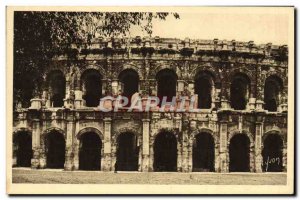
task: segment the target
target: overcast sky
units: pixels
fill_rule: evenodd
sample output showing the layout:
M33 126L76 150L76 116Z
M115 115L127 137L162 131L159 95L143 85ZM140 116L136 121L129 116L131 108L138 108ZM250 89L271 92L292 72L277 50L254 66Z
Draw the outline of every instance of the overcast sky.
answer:
M169 16L166 21L155 20L153 23L153 32L152 36L168 37L184 39L184 38L188 37L192 39L212 39L217 38L220 40L234 40L247 42L251 40L258 44L265 44L270 42L276 45L288 44L288 16L281 14L215 14L183 13L179 13L180 19L176 20L173 16ZM131 32L131 36L145 36L146 34L141 31L139 27L134 27Z

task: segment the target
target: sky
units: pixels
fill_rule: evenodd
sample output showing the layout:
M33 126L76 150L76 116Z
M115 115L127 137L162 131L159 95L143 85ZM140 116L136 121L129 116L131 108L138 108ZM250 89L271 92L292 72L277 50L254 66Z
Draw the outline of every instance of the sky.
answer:
M258 13L254 14L242 14L244 13L236 14L211 14L207 13L203 14L199 13L179 13L181 19L176 19L172 16L167 17L166 21L154 20L153 23L153 32L152 36L166 37L183 39L187 37L191 39L195 39L212 40L216 38L220 40L233 40L245 42L253 41L257 44L262 44L271 43L277 45L281 45L288 44L288 17L283 14ZM142 31L139 27L133 27L130 33L130 37L138 36L146 36L147 34Z

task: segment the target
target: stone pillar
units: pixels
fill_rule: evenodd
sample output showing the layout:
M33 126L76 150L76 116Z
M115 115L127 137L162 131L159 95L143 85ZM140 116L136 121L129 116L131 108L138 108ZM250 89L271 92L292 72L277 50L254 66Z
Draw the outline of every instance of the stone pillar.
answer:
M82 100L83 92L81 90L77 89L75 89L74 94L75 95L74 106L76 109L82 107L83 105L83 98Z
M149 158L149 172L153 172L154 170L153 163L154 165L154 146L155 136L154 138L153 133L150 138L150 143L149 141L150 146L149 149L150 153Z
M261 69L261 67L259 66L257 66L257 71L256 88L256 105L255 109L258 111L263 111L264 109L264 103L263 99L264 95L264 85L263 81L265 80L265 74L262 74Z
M220 145L219 140L215 140L214 151L214 157L215 155L214 162L214 170L215 172L219 172L221 171L220 166L220 162L219 149Z
M78 170L79 168L79 161L80 141L81 140L78 139L74 140L73 149L74 156L73 159L73 168L74 170Z
M193 120L189 122L189 128L186 127L186 131L190 131L190 133L188 137L187 147L186 148L186 153L184 149L183 153L184 151L183 157L185 153L187 156L187 166L188 172L192 172L193 170L193 143L195 139L195 135L191 133L196 133L197 129L197 122ZM187 118L184 123L187 124L188 124Z
M288 110L288 97L287 93L288 95L287 89L288 91L287 87L284 87L283 91L280 97L279 96L280 105L278 107L280 108L276 109L280 112L287 112Z
M256 106L256 98L250 97L248 103L248 108L246 109L251 110L255 110L256 108L255 104Z
M230 109L231 107L229 99L230 99L230 83L228 81L224 81L223 84L222 88L221 89L221 100L220 98L221 104L221 109Z
M73 150L73 141L74 131L75 125L73 120L69 120L71 121L67 121L66 141L66 145L65 160L64 169L67 170L73 170L73 159L74 155Z
M150 119L142 119L143 125L143 130L142 153L142 171L144 172L148 172L149 168L149 164L150 146L149 142L150 138Z
M187 148L187 154L188 158L187 162L188 166L188 172L192 172L193 170L193 142L194 138L192 138L191 137L190 142Z
M42 93L42 105L45 107L49 107L50 103L49 101L48 103L48 90L46 89L44 89Z
M104 143L103 160L101 168L101 170L106 171L114 171L115 159L115 155L112 155L112 151L111 136L111 118L107 118L109 117L105 118L104 119Z
M182 140L181 142L180 137L178 137L177 142L177 172L182 172Z
M142 142L143 140L143 135L139 135L138 137L137 135L137 144L136 148L137 146L138 158L138 171L141 172L142 172L143 165L142 161L143 163L143 154L142 150L143 151L142 149L143 147L141 143L144 143Z
M13 167L17 166L17 154L18 146L16 145L19 145L14 143L16 142L13 142L13 153L12 151L13 155L12 166Z
M283 146L282 153L282 160L283 172L287 172L287 144L285 141Z
M262 134L263 126L262 122L256 122L256 126L255 143L255 172L262 172L262 164L263 160L262 155Z
M40 157L40 120L38 119L34 119L32 122L32 142L33 158L31 160L31 167L35 169L39 168L40 166L40 161L39 163Z
M220 156L219 154L220 162L220 171L224 173L229 172L228 152L228 143L227 139L228 129L227 120L225 119L221 119L220 124L219 132L220 136Z
M214 109L216 106L216 99L217 101L216 96L216 92L215 85L212 85L211 88L211 109Z
M255 110L256 108L256 99L254 95L254 91L256 90L256 83L251 83L250 88L249 98L247 103L246 108L248 110Z
M74 106L74 100L75 94L73 90L71 90L71 84L70 79L71 78L67 77L66 84L65 96L64 101L64 107L67 108L73 108Z
M121 88L119 88L119 84L118 80L113 80L111 86L112 84L112 95L114 96L118 95L119 92L117 91Z
M189 172L189 144L191 139L190 139L188 134L188 130L184 130L186 131L183 131L183 134L182 139L183 137L182 146L182 172Z

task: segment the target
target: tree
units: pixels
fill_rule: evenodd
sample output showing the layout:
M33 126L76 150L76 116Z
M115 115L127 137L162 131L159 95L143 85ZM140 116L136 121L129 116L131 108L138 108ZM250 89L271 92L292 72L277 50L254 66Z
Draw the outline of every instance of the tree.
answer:
M13 82L14 96L14 101L17 102L21 101L26 108L35 92L34 87L41 84L42 76L45 70L44 68L54 55L63 52L68 52L70 49L70 44L78 44L83 42L90 43L98 35L105 37L113 37L126 36L129 32L131 27L136 25L139 26L150 35L152 34L152 23L153 19L165 20L170 13L130 12L22 12L18 11L14 13L14 78ZM171 13L176 19L180 17L177 13Z

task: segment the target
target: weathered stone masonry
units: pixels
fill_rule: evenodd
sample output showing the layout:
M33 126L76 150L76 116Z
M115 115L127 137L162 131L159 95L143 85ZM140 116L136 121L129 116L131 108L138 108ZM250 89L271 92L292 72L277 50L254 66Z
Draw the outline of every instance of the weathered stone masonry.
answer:
M40 95L31 100L31 107L23 108L18 102L14 114L14 139L13 166L30 166L34 168L63 168L67 170L92 170L113 171L117 170L152 171L176 171L180 172L203 171L225 172L236 171L260 172L265 171L286 171L287 161L287 96L288 77L287 46L257 45L252 42L246 42L211 40L204 40L149 38L136 37L131 39L97 39L90 45L85 44L72 46L72 50L56 56L52 61L45 76ZM102 112L97 109L100 98L106 95L117 95L120 91L125 95L131 95L137 87L145 101L149 95L184 96L198 95L198 112L160 112L156 109L146 112L127 112L123 110L116 112ZM50 137L54 132L63 137ZM106 102L107 106L113 106L114 102Z

